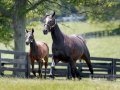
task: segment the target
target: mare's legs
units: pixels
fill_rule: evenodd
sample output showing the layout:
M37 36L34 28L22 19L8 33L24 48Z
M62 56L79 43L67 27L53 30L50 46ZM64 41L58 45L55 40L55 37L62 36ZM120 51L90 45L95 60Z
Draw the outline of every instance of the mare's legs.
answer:
M50 77L54 79L54 76L55 66L59 61L58 60L54 58L52 61L50 71Z
M82 79L80 77L80 73L78 71L76 67L76 62L71 59L70 58L70 62L69 62L71 70L72 77L75 79L76 76L78 79Z
M32 72L35 77L36 75L36 73L34 69L34 60L31 61L32 68Z
M55 64L54 60L52 60L50 71L50 74L49 74L51 78L54 78L54 74Z
M83 58L86 62L88 66L91 73L92 75L93 73L93 69L90 59L91 58L84 55L83 55L82 59Z

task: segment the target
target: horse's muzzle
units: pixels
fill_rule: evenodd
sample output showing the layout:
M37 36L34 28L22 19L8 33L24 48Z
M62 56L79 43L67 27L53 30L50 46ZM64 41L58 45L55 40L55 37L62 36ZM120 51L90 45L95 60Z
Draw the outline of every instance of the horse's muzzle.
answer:
M48 30L43 30L43 34L46 35L48 32Z

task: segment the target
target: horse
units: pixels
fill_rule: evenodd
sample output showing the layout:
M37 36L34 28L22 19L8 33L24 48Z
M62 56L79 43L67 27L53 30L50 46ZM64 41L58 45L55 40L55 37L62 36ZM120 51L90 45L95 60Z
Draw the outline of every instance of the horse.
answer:
M49 50L49 49L48 45L44 42L39 42L41 41L37 42L35 41L34 36L34 29L31 30L33 31L28 30L30 31L26 30L25 38L27 39L25 41L27 46L28 45L30 44L30 48L29 55L31 62L32 68L32 72L35 77L36 77L36 73L34 69L34 64L36 60L38 63L38 68L39 66L38 71L38 73L41 78L42 78L42 67L44 63L45 67L45 74L44 78L46 78L46 71L48 64Z
M77 78L81 79L80 74L77 69L76 66L76 62L79 58L79 60L84 59L86 62L88 66L91 73L92 74L93 74L93 70L90 59L90 54L88 48L87 48L85 40L80 36L76 35L71 35L69 36L64 34L60 29L56 21L55 16L55 12L51 13L53 14L46 15L44 19L45 19L44 28L43 32L46 36L48 32L51 32L52 42L53 40L52 47L52 51L53 55L52 59L53 58L50 71L50 75L53 79L54 77L54 73L55 65L60 61L67 63L70 65L71 74L74 79L77 77Z

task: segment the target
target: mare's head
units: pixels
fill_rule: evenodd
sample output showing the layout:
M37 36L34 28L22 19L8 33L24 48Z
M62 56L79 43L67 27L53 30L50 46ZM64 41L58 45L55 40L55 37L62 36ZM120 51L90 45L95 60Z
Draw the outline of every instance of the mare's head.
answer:
M26 30L25 39L26 45L28 45L33 42L34 38L33 32L34 34L34 29L31 30L33 31L30 31Z
M51 13L53 14L47 15L45 16L45 20L43 33L46 34L49 32L53 32L52 31L56 24L55 17L55 12Z

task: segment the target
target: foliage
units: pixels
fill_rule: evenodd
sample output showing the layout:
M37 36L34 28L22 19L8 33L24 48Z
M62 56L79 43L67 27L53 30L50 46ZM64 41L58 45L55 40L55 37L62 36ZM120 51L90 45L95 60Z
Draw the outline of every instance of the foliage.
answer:
M13 40L13 31L11 26L12 24L11 23L11 19L7 17L9 16L4 16L1 12L0 14L0 43L2 43L6 46L9 46L10 45L10 41ZM4 9L5 7L7 11L10 9L12 4L13 4L13 0L2 0L0 1L0 5L2 12ZM5 14L6 14L6 13L5 12Z
M81 1L78 6L82 8L82 10L83 8L86 14L87 12L87 16L92 20L107 21L120 19L119 14L120 16L120 1L118 0L79 0Z
M9 46L11 40L13 40L13 30L11 28L11 24L10 23L11 21L7 18L0 16L0 43L4 43L6 45L4 46Z
M47 10L54 10L58 12L56 13L60 16L66 16L72 13L75 13L86 14L86 15L88 18L89 19L93 21L94 20L105 21L116 20L120 19L119 14L120 16L120 1L118 0L49 0L51 1L46 1L41 5L40 5L35 9L34 9L31 11L35 13L33 14L38 16L43 15L47 12L49 11ZM27 14L28 16L32 14ZM31 3L33 3L32 1ZM38 15L39 13L40 15Z

